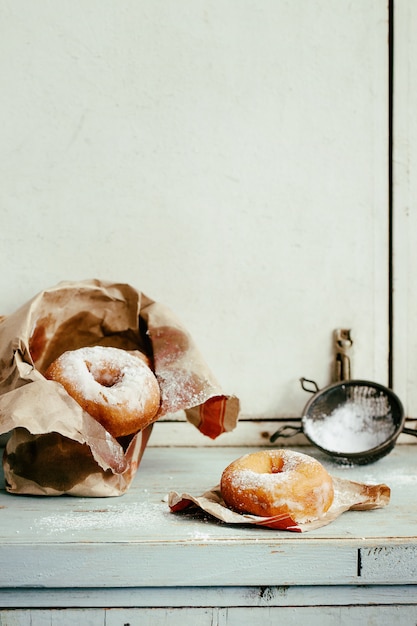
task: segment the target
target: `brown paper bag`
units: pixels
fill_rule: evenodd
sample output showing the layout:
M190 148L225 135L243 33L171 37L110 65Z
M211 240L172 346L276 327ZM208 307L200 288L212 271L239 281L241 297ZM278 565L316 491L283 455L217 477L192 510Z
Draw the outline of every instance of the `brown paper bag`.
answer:
M183 410L188 420L204 434L213 439L236 426L239 410L239 400L233 395L225 395L205 363L190 335L170 310L129 285L107 282L93 279L77 282L63 282L40 293L12 315L0 318L0 434L11 432L3 458L6 488L10 493L49 495L116 496L126 492L137 470L152 429L152 425L128 440L117 441L70 397L59 383L45 379L43 375L50 363L65 351L87 346L100 345L144 352L151 360L161 390L161 406L156 418Z

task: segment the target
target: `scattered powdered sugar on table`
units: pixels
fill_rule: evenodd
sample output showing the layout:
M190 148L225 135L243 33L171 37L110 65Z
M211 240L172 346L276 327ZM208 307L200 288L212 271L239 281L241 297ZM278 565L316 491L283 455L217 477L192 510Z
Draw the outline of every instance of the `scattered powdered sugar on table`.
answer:
M386 481L396 487L404 485L417 485L417 474L409 474L405 475L403 469L397 469L390 468L389 474ZM376 475L369 471L363 477L363 481L367 483L376 483L381 482L381 476Z
M101 509L87 509L89 508L78 509L65 513L58 513L40 518L36 523L36 529L43 532L48 531L52 533L64 533L70 531L99 530L111 529L115 530L120 529L128 529L133 530L143 528L150 528L154 526L157 518L165 514L165 506L161 504L141 502L132 504L123 507L111 505L107 505Z
M394 433L396 428L386 398L379 398L377 402L362 403L348 402L339 406L328 415L324 415L308 422L304 426L304 433L323 448L330 451L341 453L365 452L387 441Z

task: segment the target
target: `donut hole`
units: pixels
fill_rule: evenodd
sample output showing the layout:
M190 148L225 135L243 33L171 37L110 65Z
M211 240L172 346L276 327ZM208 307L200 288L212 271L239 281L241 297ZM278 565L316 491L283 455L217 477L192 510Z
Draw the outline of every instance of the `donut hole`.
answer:
M270 473L275 474L281 473L283 470L284 461L280 458L271 458L271 462Z
M110 388L114 386L121 381L122 377L122 372L118 369L110 367L99 367L95 366L90 362L86 362L86 366L89 372L98 384L104 387Z
M280 473L284 471L284 460L276 455L268 454L264 456L260 455L253 459L252 466L253 471L261 475L264 474L276 474Z

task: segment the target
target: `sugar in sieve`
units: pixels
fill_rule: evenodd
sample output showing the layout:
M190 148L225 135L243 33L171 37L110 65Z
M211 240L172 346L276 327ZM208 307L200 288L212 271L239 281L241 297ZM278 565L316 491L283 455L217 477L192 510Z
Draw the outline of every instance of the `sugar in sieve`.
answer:
M344 464L366 464L374 462L389 453L394 447L398 438L401 433L417 436L417 430L405 428L405 418L403 406L397 395L390 389L380 384L363 380L345 380L334 383L320 390L315 382L305 378L300 378L301 384L304 390L314 394L304 408L300 426L284 426L274 433L269 440L273 443L280 437L286 438L302 432L311 443L338 462Z

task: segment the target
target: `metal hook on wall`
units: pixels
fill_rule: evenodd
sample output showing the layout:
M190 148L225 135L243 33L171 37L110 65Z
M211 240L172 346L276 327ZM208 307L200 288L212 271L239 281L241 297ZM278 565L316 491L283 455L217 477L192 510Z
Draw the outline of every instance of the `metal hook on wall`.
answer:
M336 329L334 332L335 362L335 382L343 381L351 379L351 361L348 353L353 345L353 341L351 337L351 329Z

